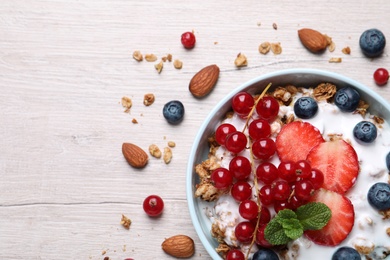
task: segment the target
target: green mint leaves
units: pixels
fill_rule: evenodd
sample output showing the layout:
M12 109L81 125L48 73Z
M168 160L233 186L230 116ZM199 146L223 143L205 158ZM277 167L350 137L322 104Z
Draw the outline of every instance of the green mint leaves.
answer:
M331 217L331 210L324 203L314 202L310 202L298 208L295 212L289 209L280 210L277 215L268 223L264 234L267 241L273 245L281 245L286 244L290 241L299 238L305 230L318 230L323 228L327 224Z

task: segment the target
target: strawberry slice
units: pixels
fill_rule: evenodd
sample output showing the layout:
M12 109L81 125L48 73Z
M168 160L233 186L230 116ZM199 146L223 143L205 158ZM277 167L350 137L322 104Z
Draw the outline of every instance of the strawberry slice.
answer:
M310 150L317 145L325 141L322 136L319 130L309 123L307 122L294 121L288 124L284 125L280 132L276 138L276 145L277 153L281 161L294 161L305 160Z
M352 187L356 181L359 171L359 164L357 155L353 147L343 140L339 139L332 141L322 143L313 148L308 154L307 159L310 163L312 168L320 169L324 176L324 182L322 187L328 190L331 190L343 194Z
M335 246L339 244L344 241L353 228L355 215L353 205L349 199L343 195L332 191L326 190L321 188L315 192L315 194L311 197L310 201L321 202L325 204L331 209L332 215L327 225L320 230L308 230L304 232L305 236L316 244L328 246Z

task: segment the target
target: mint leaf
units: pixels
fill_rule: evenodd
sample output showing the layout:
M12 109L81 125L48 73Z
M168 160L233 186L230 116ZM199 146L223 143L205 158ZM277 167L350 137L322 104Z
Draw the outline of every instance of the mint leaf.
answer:
M291 219L286 219L281 222L279 222L282 226L287 237L288 237L293 240L298 239L303 233L303 227L298 219L293 219L293 218Z
M266 227L264 232L264 236L267 241L273 245L283 245L288 243L291 239L286 234L282 225L278 222L277 217L275 217L268 223Z
M323 203L317 202L311 202L299 207L296 211L296 214L298 219L303 227L303 230L317 230L321 229L327 224L331 217L331 211L327 205Z
M279 222L279 220L288 219L297 219L297 214L293 211L289 209L283 209L282 211L281 209L275 217Z

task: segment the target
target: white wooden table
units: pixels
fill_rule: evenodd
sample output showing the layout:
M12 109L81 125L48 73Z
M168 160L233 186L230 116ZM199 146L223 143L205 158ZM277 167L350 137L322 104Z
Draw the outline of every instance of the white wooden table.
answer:
M190 219L185 192L186 163L196 131L216 102L242 83L262 74L288 68L315 68L341 73L370 87L390 101L390 86L377 87L371 76L377 67L390 67L389 45L379 59L368 59L361 53L358 42L361 33L368 28L378 28L390 39L390 5L388 0L266 1L212 1L60 0L1 0L0 6L0 259L126 259L173 259L161 250L161 244L167 237L181 233L193 237L197 246L193 259L210 259L197 236ZM139 170L132 169L123 158L121 148L122 142L132 142L146 150L152 142L162 149L169 141L176 142L171 163L167 165L160 159L151 158L146 168ZM194 73L209 64L217 64L221 70L219 81L212 93L204 99L195 99L188 90L188 84ZM317 55L308 52L299 41L296 30L304 27L313 28L332 37L337 50ZM166 62L163 70L159 75L154 67L155 62L137 62L131 57L134 50L140 50L143 54L154 53L160 59L169 53L184 62L181 70L174 69L172 63ZM179 126L170 126L162 116L162 105L173 99L182 100L186 109L185 119ZM147 217L142 208L143 199L150 194L160 195L166 201L163 215L156 219ZM258 45L263 41L280 42L284 52L279 55L258 53ZM180 37L183 32L193 30L197 38L196 48L188 51L181 46ZM238 70L234 65L234 59L240 51L248 57L248 66ZM120 101L123 96L131 98L134 104L129 113L124 113ZM149 107L143 106L143 96L147 93L155 93L156 102ZM129 231L120 225L121 213L133 220ZM328 63L331 57L342 57L342 63ZM348 45L352 54L346 55L340 51ZM139 124L131 123L134 117Z

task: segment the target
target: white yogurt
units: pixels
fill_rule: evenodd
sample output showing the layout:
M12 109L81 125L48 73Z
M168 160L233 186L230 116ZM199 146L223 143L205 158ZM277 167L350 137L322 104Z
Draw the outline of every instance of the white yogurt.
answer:
M390 238L385 229L390 228L390 220L384 220L380 214L370 206L366 198L369 189L374 183L381 182L387 182L389 177L385 161L385 157L390 150L390 127L386 121L378 130L378 134L376 140L370 144L361 144L356 141L353 135L353 129L356 124L362 120L373 121L372 116L367 113L364 118L359 114L341 112L335 105L325 102L318 102L319 109L315 117L308 120L302 120L309 122L320 130L325 140L329 140L329 135L335 134L342 135L343 139L349 141L357 153L360 164L360 172L354 186L346 194L354 206L355 212L355 221L353 229L346 239L337 247L330 247L317 245L304 237L302 237L290 243L289 248L294 244L298 244L300 248L296 259L314 259L321 256L321 259L331 259L333 254L338 247L344 246L354 247L354 245L372 247L376 247L375 253L370 254L371 259L384 259L380 254L380 247L385 247L390 249ZM244 220L240 215L238 211L238 203L229 195L224 195L217 200L213 216L210 218L212 222L217 222L221 229L226 229L226 243L233 246L240 246L240 243L234 240L234 229L237 224ZM232 157L222 145L216 152L216 156L221 159L221 167L227 168ZM246 121L235 115L231 118L227 118L224 122L233 124L239 130L243 130ZM292 106L280 106L279 116L288 115L294 113ZM271 126L275 135L280 131L280 125L274 122ZM275 155L271 161L277 166L280 160ZM291 251L289 254L292 260L296 256L296 252ZM239 154L249 157L249 151L247 150ZM245 246L241 249L245 254L249 248ZM252 250L251 255L258 250L255 245ZM249 182L253 182L253 175L252 178ZM300 98L298 94L295 99ZM361 259L366 259L363 255Z

